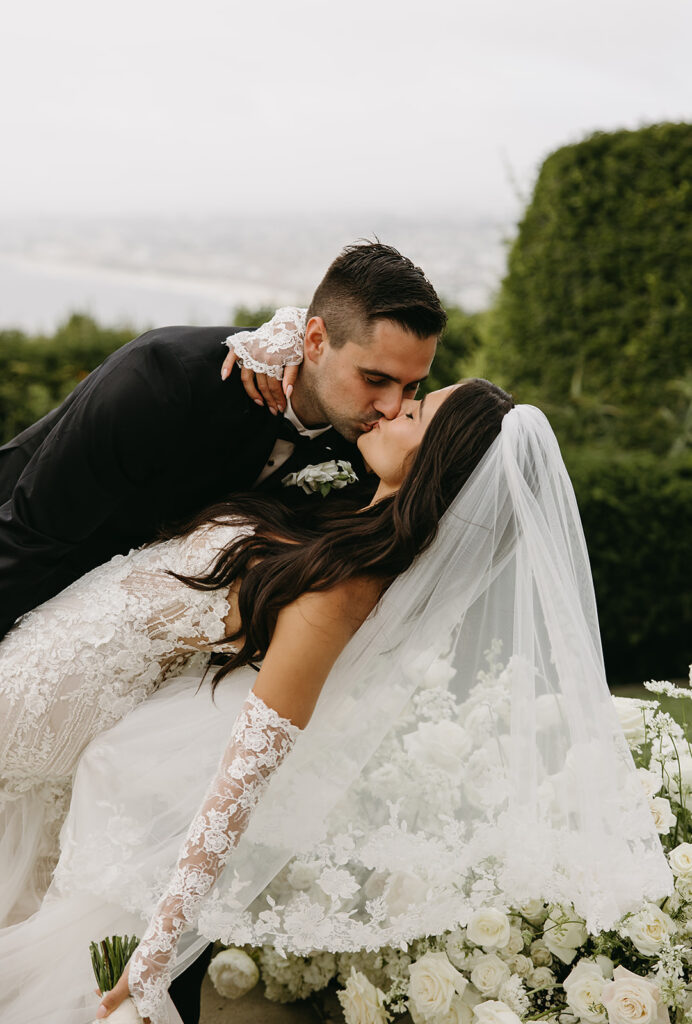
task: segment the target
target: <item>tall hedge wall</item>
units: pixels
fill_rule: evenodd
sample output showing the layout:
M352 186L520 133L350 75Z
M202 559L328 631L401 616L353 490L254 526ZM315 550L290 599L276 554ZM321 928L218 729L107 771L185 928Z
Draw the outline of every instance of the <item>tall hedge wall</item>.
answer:
M692 562L692 454L662 459L648 452L614 454L606 449L564 449L564 458L573 482L582 519L592 567L606 666L609 682L635 682L650 678L686 678L692 651L692 588L689 581Z
M666 452L689 427L684 425L692 403L692 124L663 124L635 131L597 133L579 144L559 148L543 163L535 189L509 255L508 269L491 322L488 352L488 374L516 390L522 400L536 400L550 415L562 440L578 443L610 436L616 444Z

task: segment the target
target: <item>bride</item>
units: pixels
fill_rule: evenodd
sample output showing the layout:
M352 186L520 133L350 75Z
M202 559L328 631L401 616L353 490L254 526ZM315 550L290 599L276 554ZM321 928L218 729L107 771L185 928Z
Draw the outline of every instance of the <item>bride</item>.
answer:
M180 536L109 561L21 620L0 646L1 909L8 925L0 933L0 1008L7 1023L83 1024L94 1015L87 944L105 934L135 932L143 936L120 982L98 1010L105 1017L130 991L141 1015L156 1024L177 1020L166 989L213 938L294 950L376 948L462 925L475 907L539 899L573 904L592 930L607 927L644 898L657 899L670 890L669 870L605 684L589 566L573 493L546 417L483 380L469 380L404 405L395 420L381 421L358 441L362 454L381 482L369 507L302 517L253 496L234 499ZM228 656L213 672L211 701L195 659L212 649ZM71 792L55 872L56 837Z

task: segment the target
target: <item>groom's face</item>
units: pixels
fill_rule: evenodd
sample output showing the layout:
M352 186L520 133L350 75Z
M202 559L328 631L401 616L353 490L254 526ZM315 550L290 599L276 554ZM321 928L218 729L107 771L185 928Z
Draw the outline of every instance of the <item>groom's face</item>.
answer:
M311 397L323 422L330 422L347 440L354 441L382 418L391 419L399 415L403 399L413 398L420 383L426 378L436 350L437 336L432 336L423 340L394 322L385 319L377 320L366 336L350 338L340 347L331 346L323 320L316 316L319 329L312 331L308 325L305 357L308 364Z

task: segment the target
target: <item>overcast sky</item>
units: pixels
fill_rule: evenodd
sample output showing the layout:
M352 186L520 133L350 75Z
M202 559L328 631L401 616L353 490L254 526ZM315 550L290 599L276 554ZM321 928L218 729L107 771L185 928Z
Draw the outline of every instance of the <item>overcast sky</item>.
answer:
M419 0L112 0L24 0L6 6L0 29L0 168L0 214L186 214L374 210L408 215L511 216L519 209L515 191L529 192L540 162L550 151L593 130L632 127L661 120L692 120L692 2L686 0Z

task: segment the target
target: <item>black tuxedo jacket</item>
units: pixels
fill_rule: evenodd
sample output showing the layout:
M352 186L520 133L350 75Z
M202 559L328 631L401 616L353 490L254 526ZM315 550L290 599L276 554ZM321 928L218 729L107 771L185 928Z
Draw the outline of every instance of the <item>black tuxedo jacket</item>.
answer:
M250 489L268 459L276 439L279 420L246 396L237 367L224 383L220 378L224 338L242 327L170 327L150 331L116 351L82 381L60 406L0 449L0 638L20 615L51 597L89 570L113 556L153 539L163 524L183 521L230 493ZM363 465L357 448L332 429L297 449L276 474L275 486L286 473L327 459L348 459L361 476ZM271 477L262 488L272 490Z

